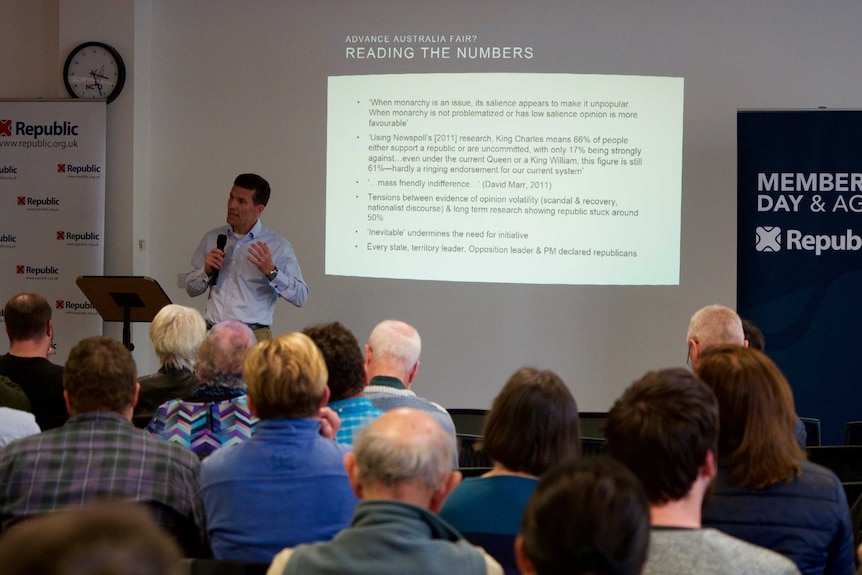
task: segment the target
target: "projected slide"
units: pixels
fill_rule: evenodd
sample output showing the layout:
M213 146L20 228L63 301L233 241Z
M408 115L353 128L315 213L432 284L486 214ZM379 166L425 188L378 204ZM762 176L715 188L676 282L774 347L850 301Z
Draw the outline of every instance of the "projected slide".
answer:
M562 74L402 74L329 77L328 96L325 272L330 275L446 281L533 284L678 285L682 151L683 82L681 78Z

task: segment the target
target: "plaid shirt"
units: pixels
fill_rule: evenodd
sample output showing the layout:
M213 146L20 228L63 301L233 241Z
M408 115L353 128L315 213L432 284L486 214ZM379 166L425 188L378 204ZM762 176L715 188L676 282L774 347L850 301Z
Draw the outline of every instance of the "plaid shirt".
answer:
M336 412L341 420L341 425L336 435L336 441L339 443L352 445L356 434L369 423L384 413L371 404L370 400L365 397L355 397L331 402L327 405Z
M199 487L199 460L191 451L174 444L152 437L118 414L106 412L90 412L71 417L64 426L13 442L0 451L0 531L23 518L67 507L79 507L98 500L112 499L133 502L150 502L167 506L201 526L203 518Z

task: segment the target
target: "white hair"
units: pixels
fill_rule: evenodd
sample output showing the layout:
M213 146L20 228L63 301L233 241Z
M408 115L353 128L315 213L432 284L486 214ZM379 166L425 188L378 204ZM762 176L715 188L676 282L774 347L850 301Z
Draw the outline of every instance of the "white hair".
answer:
M724 344L744 345L745 337L741 319L737 313L728 307L719 305L709 305L700 309L692 316L689 326L687 340L695 340L702 347L706 347Z
M416 329L405 322L394 320L386 320L379 323L374 329L369 337L368 346L373 351L374 355L385 361L396 362L407 372L418 362L421 351L421 339Z
M149 335L161 365L178 369L193 370L197 348L206 335L206 324L204 318L196 309L176 304L168 304L157 313L150 326Z

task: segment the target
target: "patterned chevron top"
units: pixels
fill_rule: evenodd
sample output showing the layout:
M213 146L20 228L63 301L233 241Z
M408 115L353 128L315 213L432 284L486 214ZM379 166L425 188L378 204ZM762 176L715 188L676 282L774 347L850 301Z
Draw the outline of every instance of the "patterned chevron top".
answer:
M171 400L161 405L147 427L148 432L165 440L181 444L190 449L202 459L220 447L236 444L250 438L259 420L249 411L245 394L224 400L207 401Z

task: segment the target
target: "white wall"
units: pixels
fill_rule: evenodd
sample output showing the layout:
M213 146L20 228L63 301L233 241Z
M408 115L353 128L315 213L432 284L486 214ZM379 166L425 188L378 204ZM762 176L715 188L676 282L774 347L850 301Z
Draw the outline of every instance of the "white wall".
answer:
M812 3L802 0L729 0L721 2L610 0L601 3L569 0L377 1L335 0L268 1L190 0L29 2L0 0L0 10L41 24L8 30L0 39L3 55L35 35L40 44L58 43L56 58L31 56L39 82L16 91L0 83L0 97L54 97L63 89L57 64L76 42L101 38L124 53L133 84L109 109L109 211L106 273L150 275L160 281L174 301L203 308L203 299L190 299L175 285L203 231L224 221L225 202L232 178L241 171L257 171L269 179L275 192L263 220L292 240L311 291L308 304L300 311L282 302L277 310L275 331L291 331L315 322L340 319L363 340L377 321L392 316L415 323L423 337L424 351L416 391L449 406L486 406L509 374L524 363L556 369L573 389L582 409L604 410L627 384L648 369L684 363L684 337L689 315L705 303L735 304L736 111L741 108L858 108L862 82L858 62L862 5L853 0ZM473 33L502 45L508 37L526 39L538 48L534 68L550 72L668 75L685 77L685 112L681 274L679 287L636 287L485 285L347 279L323 275L326 96L326 74L432 71L520 71L515 64L462 65L456 70L432 63L401 63L351 68L338 58L346 33ZM155 366L143 327L135 331L136 357L143 373ZM17 63L5 55L0 58L0 77L11 78Z

